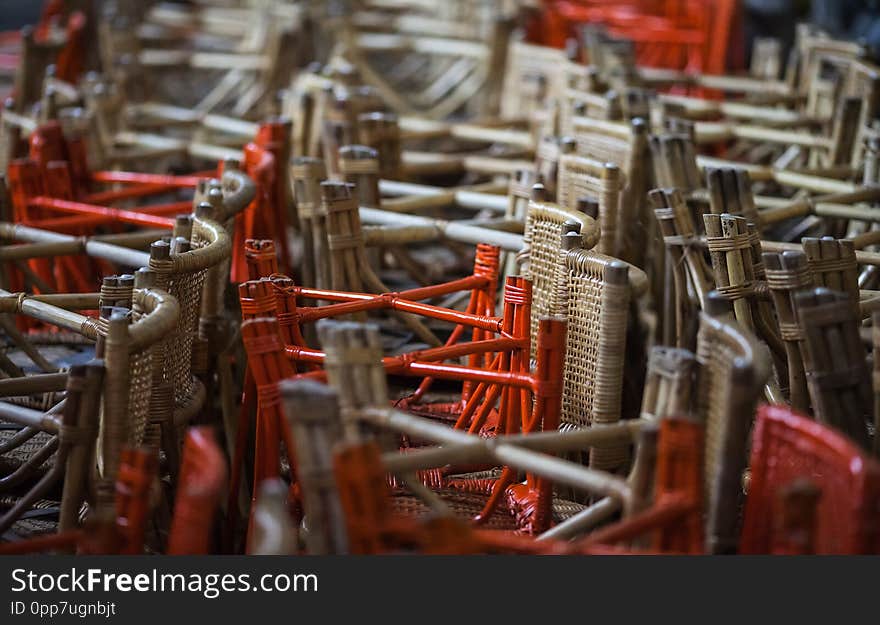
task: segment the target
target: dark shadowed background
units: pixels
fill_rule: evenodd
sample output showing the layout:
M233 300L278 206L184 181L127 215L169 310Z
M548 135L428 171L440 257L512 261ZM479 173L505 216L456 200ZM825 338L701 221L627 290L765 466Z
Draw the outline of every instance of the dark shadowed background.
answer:
M38 20L42 6L42 0L0 0L0 31L17 29L25 25L34 23Z

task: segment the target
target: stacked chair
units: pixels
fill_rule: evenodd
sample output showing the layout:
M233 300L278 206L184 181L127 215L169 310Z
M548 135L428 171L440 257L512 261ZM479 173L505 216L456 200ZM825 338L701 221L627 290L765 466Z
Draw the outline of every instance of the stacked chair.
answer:
M34 31L0 37L0 70L14 70L0 130L0 553L331 554L588 554L877 553L880 434L880 218L877 70L862 47L802 26L787 59L778 42L759 40L749 73L730 70L723 59L736 40L733 2L545 2L540 11L527 2L199 2L193 7L117 0L94 12L88 2L50 2Z

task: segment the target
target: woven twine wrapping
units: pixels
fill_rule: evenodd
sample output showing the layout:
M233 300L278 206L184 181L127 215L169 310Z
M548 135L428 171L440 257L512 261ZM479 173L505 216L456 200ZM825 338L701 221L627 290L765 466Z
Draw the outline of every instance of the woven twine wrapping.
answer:
M603 254L615 255L615 241L617 236L620 195L620 175L602 178L604 165L596 161L572 155L563 155L559 163L557 192L559 205L569 208L576 208L578 199L585 197L597 198L599 204L599 212L600 236L597 251Z
M805 248L809 269L813 276L816 286L823 286L837 290L841 290L847 293L857 308L859 297L858 274L858 263L854 254L837 258L819 258L813 255L809 248ZM831 281L836 279L840 283L839 287ZM836 248L840 248L840 241L835 241Z
M568 330L564 373L561 423L564 428L586 427L594 423L604 424L617 422L620 418L629 292L629 285L610 284L603 279L605 268L612 259L587 250L572 250L566 255L567 307ZM628 446L592 449L589 464L598 469L610 470L622 466L628 458Z

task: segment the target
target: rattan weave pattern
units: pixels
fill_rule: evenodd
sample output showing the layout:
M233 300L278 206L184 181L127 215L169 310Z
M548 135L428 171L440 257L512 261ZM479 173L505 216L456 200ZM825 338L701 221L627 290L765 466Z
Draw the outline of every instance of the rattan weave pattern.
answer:
M557 306L557 295L556 280L561 237L566 221L579 229L582 236L584 247L590 248L596 244L601 233L595 221L580 211L567 210L554 205L531 201L529 205L524 243L526 248L527 260L525 275L532 283L532 310L530 331L532 338L531 358L535 357L538 322L542 316L552 315Z
M615 255L618 225L621 184L620 170L615 166L575 155L563 155L560 159L558 169L557 198L561 206L572 209L576 207L579 199L586 197L595 198L599 203L598 218L600 229L600 235L597 251L609 255Z
M501 101L501 116L507 118L527 117L532 113L542 109L546 99L560 93L564 78L565 56L563 51L519 42L512 42L509 48Z
M567 297L564 308L568 323L563 395L564 399L561 420L563 426L586 427L594 423L613 423L620 419L629 296L629 287L625 265L591 250L573 249L564 254L565 265L559 286L567 286ZM627 447L592 449L590 464L596 468L611 470L622 466L628 458Z

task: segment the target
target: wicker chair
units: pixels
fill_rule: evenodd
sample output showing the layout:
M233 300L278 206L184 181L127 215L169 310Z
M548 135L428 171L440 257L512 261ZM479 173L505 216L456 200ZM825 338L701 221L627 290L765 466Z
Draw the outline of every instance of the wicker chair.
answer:
M577 154L604 163L612 163L619 167L623 179L615 245L621 259L643 268L651 255L646 253L646 244L653 239L645 235L645 228L654 222L648 218L645 196L649 189L651 172L647 125L643 119L637 117L628 123L607 122L584 117L575 117L572 121L571 136L576 140Z
M562 430L617 422L621 417L621 406L624 372L629 305L631 295L627 264L581 247L582 238L579 233L571 232L563 236L557 271L555 313L568 319L568 327L563 392L566 398L561 419ZM590 467L613 471L626 467L629 447L595 449L590 452Z
M781 253L764 252L763 259L768 286L775 308L780 336L785 345L788 377L788 394L790 405L797 411L806 412L810 406L802 352L804 339L803 326L799 321L795 299L797 293L812 286L813 278L807 264L806 257L802 252L789 251Z
M876 554L880 548L875 520L880 492L880 465L851 442L833 430L780 406L764 406L759 409L752 442L748 493L744 515L740 553L749 554L763 553ZM814 490L801 497L801 511L793 523L786 523L786 500L791 498L790 490L803 480Z
M72 527L93 469L91 447L98 439L99 488L114 484L122 459L122 450L129 445L142 445L152 438L149 422L156 404L151 401L154 354L165 335L177 325L179 308L176 300L163 291L124 281L122 287L116 280L105 283L102 294L79 296L79 305L96 309L102 301L113 302L102 308L103 318L99 320L48 304L24 295L3 297L1 301L7 311L20 313L98 341L97 355L103 358L106 373L100 386L100 416L101 438L97 439L97 421L89 421L88 415L74 411L70 417L73 421L64 454L55 458L48 473L4 518L5 530L44 493L46 488L59 478L65 464L69 462L70 494L60 510L60 526L65 530ZM28 441L36 430L63 431L56 418L33 410L13 407L8 417L26 428L6 443L10 449ZM15 480L26 476L46 459L58 442L50 439L42 451L36 451L19 467ZM101 376L90 370L83 373L90 389ZM83 399L82 410L98 402ZM82 420L84 432L74 431Z
M533 114L545 109L550 100L559 96L563 91L565 79L564 69L568 63L564 51L530 44L514 40L508 46L507 61L502 89L500 114L503 119L530 119Z
M559 205L568 209L577 209L579 200L585 197L598 199L598 220L600 231L600 236L596 251L606 255L619 258L623 257L623 236L619 236L629 225L621 222L621 191L623 184L618 166L609 163L605 164L571 153L561 155L559 160L557 190L557 200ZM574 151L574 146L570 145L570 150Z
M335 15L325 21L332 39L344 43L342 55L368 83L380 92L384 101L400 114L419 114L430 118L443 119L466 105L484 115L497 104L498 90L514 12L502 3L474 4L470 2L455 2L436 7L422 4L410 7L410 14L403 19L394 14L382 15L381 11L364 12L359 15ZM406 78L403 85L395 83L395 76L402 73ZM382 67L399 67L398 72L378 71ZM362 19L377 21L364 28Z
M822 287L798 292L794 297L799 322L803 330L802 353L809 391L815 417L819 422L838 429L864 449L869 449L868 421L872 418L873 406L864 348L859 337L857 317L854 313L851 300L847 295Z
M699 366L696 397L698 413L705 422L705 501L707 513L706 526L707 550L714 553L735 551L738 540L738 520L740 503L742 474L747 460L746 452L749 432L756 404L769 373L769 367L755 339L731 318L729 305L713 292L707 299L707 306L701 314L696 353Z
M544 315L552 314L556 297L556 281L560 235L567 231L575 231L581 234L584 248L591 249L598 243L600 232L594 219L579 211L569 210L545 201L543 185L534 185L529 205L523 242L524 247L518 257L524 276L531 281L533 298L532 319L532 337L536 334L538 319Z

